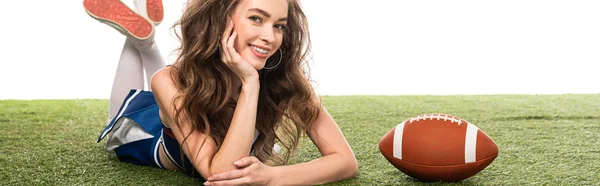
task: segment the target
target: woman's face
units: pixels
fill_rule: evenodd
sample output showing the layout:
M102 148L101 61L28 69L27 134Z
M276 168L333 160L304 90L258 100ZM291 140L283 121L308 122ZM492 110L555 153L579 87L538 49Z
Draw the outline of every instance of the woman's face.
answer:
M288 8L288 4L287 0L242 0L233 13L232 18L234 25L234 29L238 35L235 42L234 48L240 55L258 70L262 69L265 65L268 58L277 52L282 43L284 30L287 23Z

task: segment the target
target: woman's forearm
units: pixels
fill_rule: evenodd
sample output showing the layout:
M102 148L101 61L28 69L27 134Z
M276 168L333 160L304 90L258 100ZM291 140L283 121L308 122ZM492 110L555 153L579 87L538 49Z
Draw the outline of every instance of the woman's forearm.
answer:
M255 130L259 90L260 86L258 81L243 84L230 125L223 142L213 158L210 168L212 174L215 174L227 171L233 170L237 167L232 163L244 157L249 155L253 141L254 134Z
M275 169L276 179L274 183L277 185L312 185L328 183L342 180L354 177L357 175L358 169L358 165L353 155L349 155L338 153L325 156L306 163L284 166L272 167Z

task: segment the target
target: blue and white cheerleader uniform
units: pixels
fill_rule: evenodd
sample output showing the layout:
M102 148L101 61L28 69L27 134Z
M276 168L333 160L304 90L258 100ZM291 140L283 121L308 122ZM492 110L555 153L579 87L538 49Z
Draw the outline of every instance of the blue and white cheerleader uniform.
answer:
M121 162L129 162L134 164L164 168L161 162L159 154L159 150L163 150L171 162L189 175L195 176L199 176L194 169L193 165L185 155L182 162L181 155L180 145L175 138L171 129L164 125L161 121L159 115L159 108L152 92L148 91L132 89L126 97L117 114L107 125L98 138L98 143L112 131L113 135L108 139L105 147L107 152L114 152ZM254 143L259 135L255 130ZM160 143L165 148L158 149Z

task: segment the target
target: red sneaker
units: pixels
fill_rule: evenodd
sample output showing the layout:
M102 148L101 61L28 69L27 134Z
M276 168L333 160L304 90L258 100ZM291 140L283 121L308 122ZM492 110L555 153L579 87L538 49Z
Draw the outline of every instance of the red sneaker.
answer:
M134 0L134 6L136 7L136 11L141 15L150 20L156 26L158 26L162 21L164 17L164 11L163 7L162 0Z
M91 17L114 28L126 36L130 36L140 40L143 40L151 37L154 31L154 25L149 21L129 8L129 7L119 0L84 0L83 3L85 10Z

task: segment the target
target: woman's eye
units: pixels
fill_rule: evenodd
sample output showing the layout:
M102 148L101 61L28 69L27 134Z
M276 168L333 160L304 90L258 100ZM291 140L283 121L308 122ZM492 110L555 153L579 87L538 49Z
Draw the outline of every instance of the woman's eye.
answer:
M255 16L252 16L248 18L254 22L260 22L260 18Z
M275 27L276 28L280 30L282 30L286 29L286 26L282 24L276 24Z

